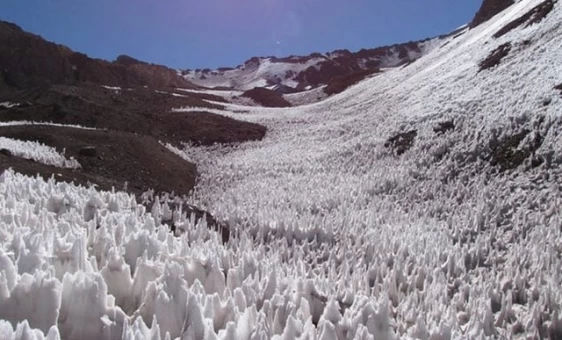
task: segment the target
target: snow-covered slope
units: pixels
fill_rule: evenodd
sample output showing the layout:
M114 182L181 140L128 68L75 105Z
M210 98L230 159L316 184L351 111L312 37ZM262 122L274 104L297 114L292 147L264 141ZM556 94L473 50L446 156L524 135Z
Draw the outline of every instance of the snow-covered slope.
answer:
M54 339L162 339L168 334L173 339L538 339L562 337L561 226L562 96L554 87L562 82L562 9L559 4L541 21L526 28L525 23L497 39L492 36L505 25L526 13L541 1L523 0L476 28L434 50L407 67L391 70L316 104L284 110L228 105L223 114L264 124L270 129L264 140L231 147L185 147L185 157L200 163L201 182L192 199L228 222L238 235L223 245L218 234L171 211L166 203L157 203L148 214L131 196L54 183L6 172L0 178L0 315L0 336L9 339L31 334L47 334ZM387 143L391 136L416 130L411 146L398 156ZM511 42L510 50L497 66L480 71L479 63L499 46ZM174 238L160 220L173 219L184 235ZM454 130L439 129L444 122L453 122Z
M281 85L291 89L300 91L325 84L329 78L376 67L381 68L394 67L416 59L425 54L438 45L442 38L437 38L419 42L414 42L361 51L354 53L344 50L323 54L316 53L305 57L295 56L284 58L269 57L259 58L252 58L236 68L223 68L215 70L187 70L182 72L185 78L192 83L201 86L210 88L221 87L231 88L239 90L248 90L259 87L277 86Z

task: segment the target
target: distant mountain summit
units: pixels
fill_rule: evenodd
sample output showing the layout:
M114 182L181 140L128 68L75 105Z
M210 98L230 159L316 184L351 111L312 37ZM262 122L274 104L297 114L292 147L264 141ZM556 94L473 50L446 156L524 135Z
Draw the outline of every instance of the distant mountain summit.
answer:
M354 52L344 49L323 54L319 53L313 53L307 56L292 56L281 58L272 56L266 57L253 57L235 68L230 68L185 70L181 73L187 80L197 85L212 88L231 88L241 90L249 90L259 86L278 90L283 93L297 92L325 85L332 79L367 70L394 67L409 63L423 55L437 45L440 38L426 40L362 50Z
M299 92L323 86L328 85L338 78L347 77L369 70L373 72L381 69L395 67L410 63L431 51L434 47L439 47L442 39L456 35L467 27L473 28L487 21L513 4L515 0L484 0L480 8L470 23L448 34L434 38L362 50L354 52L344 49L323 54L319 53L313 53L307 56L292 56L281 58L272 56L266 57L253 57L235 68L223 67L214 70L210 69L187 69L180 72L184 78L194 84L204 87L222 89L233 89L245 91L258 87L266 88L284 94Z
M187 69L180 71L184 78L192 83L203 87L221 89L232 89L245 91L258 87L268 88L282 94L299 92L327 85L339 78L348 77L368 71L374 73L382 69L398 67L412 62L440 46L445 38L454 36L466 29L467 24L449 33L437 37L368 49L362 49L356 52L352 52L346 49L337 50L326 53L315 53L305 56L292 56L281 58L273 56L263 57L253 57L236 67L223 67L216 69ZM473 22L480 21L484 18L499 12L494 10L501 7L491 5L492 9L487 9L490 5L483 5L485 9ZM490 0L494 3L501 0Z

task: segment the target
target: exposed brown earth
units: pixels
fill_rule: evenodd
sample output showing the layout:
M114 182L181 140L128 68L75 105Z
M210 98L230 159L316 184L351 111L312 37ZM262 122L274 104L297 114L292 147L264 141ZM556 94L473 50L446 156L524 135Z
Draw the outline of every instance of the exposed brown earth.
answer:
M372 75L380 72L381 71L377 68L370 69L356 72L343 76L336 77L331 79L323 90L326 94L331 95L343 92L349 87L363 80Z
M25 173L39 172L47 176L55 172L62 173L65 180L74 179L80 183L91 182L106 188L110 186L121 187L124 182L129 182L134 190L174 191L186 195L193 187L195 179L195 167L181 159L160 145L157 141L168 142L178 145L182 142L209 145L215 143L234 143L260 139L265 135L265 127L206 112L204 108L221 108L215 104L211 104L196 96L178 97L168 93L158 93L151 89L111 90L92 84L83 84L79 86L56 85L47 88L24 91L4 99L19 105L9 108L0 108L0 121L29 121L79 125L108 131L92 131L80 129L46 126L0 127L0 135L25 140L36 140L60 149L66 148L68 155L78 159L83 166L79 171L61 170L12 157L1 164L4 168L13 165L20 166ZM201 112L171 112L172 107L201 106ZM95 147L96 157L87 156L86 146Z
M556 1L552 0L546 0L532 9L528 12L522 16L512 21L503 27L497 32L493 35L496 39L508 33L514 29L525 24L525 27L528 27L534 24L538 23L544 19L552 10Z
M512 0L484 0L480 8L471 22L469 27L473 28L487 21L493 17L513 4L515 2Z
M255 87L256 88L246 91L241 96L249 98L261 105L267 107L289 107L292 105L287 100L282 97L282 95L277 92L264 88Z
M494 50L483 60L479 64L479 70L481 71L486 70L499 65L503 58L507 56L511 50L512 44L509 42L506 43L499 46Z
M44 88L22 91L9 96L0 96L0 100L20 104L19 106L7 109L1 108L0 121L24 120L65 124L72 124L103 129L128 132L152 136L162 141L176 143L191 141L198 144L233 143L261 139L265 134L265 128L259 125L235 120L227 117L205 112L206 108L221 109L220 105L210 103L205 100L222 101L220 97L183 92L180 97L172 94L173 89L156 90L148 88L141 88L113 90L92 84L82 84L78 86L57 85ZM202 112L172 112L172 108L199 107Z

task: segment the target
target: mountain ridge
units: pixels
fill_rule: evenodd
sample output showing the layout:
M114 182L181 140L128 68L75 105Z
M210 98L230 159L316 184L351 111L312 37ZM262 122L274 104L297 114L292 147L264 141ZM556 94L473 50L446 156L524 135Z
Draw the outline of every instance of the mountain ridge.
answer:
M214 69L207 68L201 69L185 69L180 71L184 78L199 86L213 88L226 88L245 91L258 87L268 88L282 94L299 92L327 85L335 78L348 76L362 71L401 66L412 62L439 45L440 40L460 34L468 28L474 28L487 21L513 4L514 0L484 0L481 6L470 22L448 33L436 37L370 48L363 48L355 52L345 49L340 49L324 53L314 52L305 56L294 55L283 57L272 56L252 57L236 67L221 67Z
M347 49L341 49L326 53L315 52L305 56L292 55L287 57L268 56L264 57L252 57L236 67L222 67L215 69L189 69L181 70L181 74L189 81L199 86L213 88L229 88L239 90L249 90L255 87L268 87L274 89L282 88L281 93L298 92L326 85L331 79L366 70L401 66L413 61L437 45L439 40L452 34L456 34L460 30L456 30L451 33L435 38L430 38L368 49L364 48L353 53Z

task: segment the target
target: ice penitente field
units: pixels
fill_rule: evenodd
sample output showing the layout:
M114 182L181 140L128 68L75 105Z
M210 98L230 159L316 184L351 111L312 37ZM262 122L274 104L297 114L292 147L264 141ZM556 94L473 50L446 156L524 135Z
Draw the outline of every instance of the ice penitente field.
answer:
M555 87L562 82L562 9L559 3L541 21L528 26L524 23L498 38L492 35L539 4L541 0L522 0L479 27L449 38L412 64L386 71L321 102L293 108L270 109L229 104L217 113L267 125L269 134L261 141L232 146L198 147L189 145L175 151L199 164L200 178L192 200L226 222L237 235L224 245L216 232L173 213L165 202L147 211L132 196L28 177L6 170L0 178L0 320L0 339L485 339L558 339L562 337L562 236L561 175L562 152L561 125L562 95ZM494 67L481 68L481 62L509 42L508 52ZM178 238L159 222L172 217L183 232ZM403 136L393 147L388 138Z

